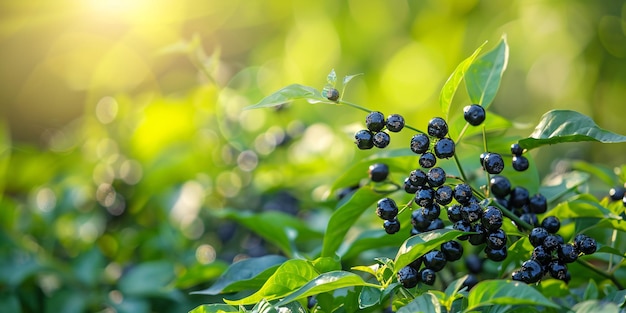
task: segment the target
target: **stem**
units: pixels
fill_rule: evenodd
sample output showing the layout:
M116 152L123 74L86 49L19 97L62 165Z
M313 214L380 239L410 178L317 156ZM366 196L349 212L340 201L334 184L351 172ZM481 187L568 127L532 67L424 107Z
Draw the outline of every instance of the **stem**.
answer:
M458 170L459 170L459 174L460 174L463 181L466 182L468 181L463 169L459 160L456 154L455 153L453 157Z
M487 152L488 150L487 139L486 134L486 130L484 124L482 128L483 144L484 148L484 152ZM486 185L489 186L490 182L490 173L487 171L485 171L487 176ZM489 188L486 188L486 195L489 196Z
M469 122L468 124L467 122L461 131L456 141L456 142L460 142L469 126Z
M494 205L500 209L505 216L512 220L519 226L527 230L531 230L535 227L534 226L522 220L516 215L512 212L495 201L492 201L490 204Z
M621 290L624 289L624 288L613 274L609 274L597 268L588 262L577 258L576 262L599 275L610 280L614 283L617 288Z

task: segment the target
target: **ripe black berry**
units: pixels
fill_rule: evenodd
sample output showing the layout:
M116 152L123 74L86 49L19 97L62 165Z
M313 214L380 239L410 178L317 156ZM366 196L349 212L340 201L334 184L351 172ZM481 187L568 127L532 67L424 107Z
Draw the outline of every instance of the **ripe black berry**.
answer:
M413 152L417 154L421 154L425 152L429 149L430 144L430 140L428 136L425 134L420 134L417 134L412 137L410 147Z
M488 246L493 249L501 249L501 248L506 246L507 241L507 237L505 232L501 229L497 229L499 230L492 232L488 234L485 241L486 241L487 245Z
M431 206L432 205L434 201L435 193L433 189L429 188L421 188L415 195L415 203L420 206L423 207Z
M386 124L384 115L381 112L375 111L369 113L366 117L366 121L365 122L368 129L373 132L377 132L381 130L385 127Z
M454 187L454 192L453 196L455 200L461 204L465 205L469 203L472 197L472 191L470 186L466 184L462 183L464 184L459 184Z
M423 255L423 263L425 267L432 270L436 272L440 271L446 265L447 261L445 255L439 250L434 249L430 251Z
M483 162L484 166L484 169L490 174L499 174L504 168L504 162L501 155L496 153L488 153L485 157Z
M334 88L331 88L323 91L325 91L325 97L330 100L333 101L337 101L339 98L340 94L338 90Z
M464 232L471 232L472 230L472 225L466 221L464 220L459 220L453 224L453 229L456 230ZM469 237L469 235L462 235L457 238L460 240L467 240Z
M522 213L520 217L521 220L533 226L534 227L538 227L539 225L538 219L535 213Z
M428 219L432 221L438 218L440 214L441 210L439 205L435 203L432 203L432 205L422 208L424 209L423 213L426 217Z
M467 287L467 290L470 290L479 282L477 277L475 275L469 274L462 284L462 287Z
M479 245L485 243L485 241L487 233L486 229L480 223L476 223L471 226L472 232L475 232L475 234L471 234L468 241L473 245Z
M558 260L554 260L547 265L547 270L553 278L554 278L565 281L567 277L567 271L568 273L567 266L562 261Z
M427 228L426 231L430 231L434 230L441 229L445 228L445 224L443 222L440 218L436 218L434 219L433 219Z
M355 133L355 134L354 138L358 148L362 150L370 149L374 147L373 139L373 135L370 131L366 130L360 130Z
M555 216L546 216L541 223L541 227L545 228L549 233L553 234L557 232L560 228L560 223L559 219Z
M410 172L409 176L409 180L411 184L417 187L424 187L427 182L427 174L423 171L421 169L417 169Z
M529 162L527 158L523 156L519 155L521 156L513 156L512 161L512 167L517 171L524 171L528 169L529 167Z
M368 175L371 180L375 182L380 182L384 181L387 177L389 173L389 168L386 164L382 163L376 163L371 165L370 165L368 169Z
M532 229L529 235L529 239L531 244L535 247L542 245L547 237L548 237L549 233L545 228L541 227L537 227Z
M558 238L560 237L559 235L549 234L544 240L542 244L546 251L549 252L555 251L562 242L562 238Z
M384 230L385 228L386 233L390 234L394 234L398 232L399 231L401 226L399 220L396 218L395 218L391 220L385 220L383 224Z
M463 110L464 112L464 118L466 122L473 126L477 126L481 124L482 124L486 117L485 111L483 107L477 104L471 104L473 105L465 106Z
M427 218L425 212L424 208L417 208L419 209L413 211L411 217L411 222L414 228L418 231L422 232L427 230L430 225L431 221L431 220Z
M510 205L515 208L521 208L529 202L529 193L527 189L523 187L519 186L516 186L516 187L512 189L510 194L509 201Z
M438 140L434 147L434 152L437 158L442 159L446 159L454 156L455 150L455 145L454 141L448 138L443 138L439 140Z
M431 119L428 124L427 131L429 135L438 138L444 138L448 133L448 126L446 122L443 118L438 117L434 117L436 118Z
M550 261L551 263L552 257L551 253L547 252L543 246L539 245L534 248L534 249L531 256L531 259L535 260L541 264L542 265L548 265Z
M444 184L446 180L446 174L445 172L442 168L438 167L433 167L428 171L427 178L428 184L432 187L438 187Z
M386 220L391 220L393 219L397 216L398 212L398 208L394 200L390 198L381 198L377 203L376 213L381 219Z
M579 252L573 244L561 244L557 249L557 253L559 260L560 260L565 263L571 263L577 260Z
M503 223L503 219L502 212L497 207L489 206L483 211L481 220L482 224L489 232L493 232L497 230L501 227Z
M482 209L479 204L475 203L470 203L462 207L461 212L462 216L465 221L469 223L473 223L478 220L481 219L482 215Z
M510 148L511 152L514 156L518 156L522 155L523 151L523 150L519 144L517 143L513 143Z
M390 136L385 132L377 132L373 137L373 145L377 147L378 148L384 148L388 146L390 142Z
M470 273L474 274L478 274L482 272L483 264L484 260L479 257L475 254L471 254L465 258L465 263L466 267Z
M440 248L445 257L447 261L454 261L458 260L462 257L463 251L463 246L457 241L453 240L442 243Z
M398 271L397 276L398 281L403 287L408 288L412 288L416 286L420 280L418 276L419 272L413 268L409 266L404 267Z
M426 168L431 168L435 166L437 160L434 154L430 152L426 152L420 156L419 161L418 161L421 167Z
M506 246L502 248L498 249L492 249L491 247L487 246L486 246L484 250L486 254L487 258L488 258L493 261L499 262L505 260L508 254L508 250Z
M452 201L453 197L453 191L451 187L447 185L444 185L436 189L435 195L435 199L438 204L442 205L446 205L450 203Z
M541 264L534 260L528 260L523 263L522 262L521 271L528 273L528 279L523 282L530 283L535 283L539 281L540 281L544 274Z
M626 193L626 188L619 186L617 187L611 188L609 191L609 195L611 199L612 200L616 201L621 200L623 199Z
M392 114L387 117L386 124L387 129L392 132L398 132L402 130L405 125L405 121L403 117L401 115L397 114Z
M490 189L492 194L497 198L503 198L509 195L511 191L511 187L512 187L510 182L507 177L497 175L492 177L491 176L490 185Z
M450 222L455 223L461 220L462 220L462 216L461 212L462 206L459 204L455 204L447 208L447 215Z
M577 249L584 254L593 254L597 249L597 244L596 240L584 234L579 234L575 236L574 240L574 244Z
M420 271L420 276L421 280L424 284L432 286L435 283L436 279L436 272L431 269L427 268L424 269Z
M479 157L480 159L480 163L482 168L484 169L484 161L488 154L491 154L488 152L484 152L482 153L481 153Z
M413 194L419 190L419 188L418 186L414 186L410 180L410 178L406 178L404 181L404 188L405 192L410 193L408 194Z
M529 205L530 211L531 213L540 214L545 213L547 210L547 201L546 197L541 194L536 194L529 198Z

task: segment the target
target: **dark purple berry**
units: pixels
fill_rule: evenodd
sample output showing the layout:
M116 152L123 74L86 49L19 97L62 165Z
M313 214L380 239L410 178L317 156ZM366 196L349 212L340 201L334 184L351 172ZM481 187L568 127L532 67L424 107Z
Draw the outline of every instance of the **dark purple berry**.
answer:
M497 174L501 173L504 168L504 162L501 155L496 153L488 153L485 157L483 162L484 166L484 169L490 174Z
M434 190L430 188L423 188L419 190L418 190L415 195L415 202L418 206L425 207L431 206L434 202L435 194Z
M545 228L549 233L553 234L557 233L560 228L560 223L559 219L555 216L546 216L541 223L541 227Z
M390 142L390 136L385 132L377 132L373 137L373 145L377 147L378 148L384 148L388 146Z
M424 209L423 213L426 217L428 219L432 221L438 218L440 218L439 217L441 210L439 205L435 203L432 204L432 205L422 208Z
M507 177L497 175L492 177L491 176L490 185L490 189L492 194L497 198L503 198L509 195L511 191L511 187L512 187L510 182Z
M517 171L526 171L529 167L529 162L527 158L523 156L519 155L521 156L513 156L512 161L512 167Z
M531 256L531 259L535 260L541 264L542 265L548 265L550 261L551 262L552 258L552 254L546 251L544 247L541 245L537 245L534 249Z
M509 199L509 203L512 207L517 208L521 208L525 205L529 203L529 193L527 189L523 187L519 186L515 186L511 191Z
M479 204L475 203L469 203L469 204L462 207L461 212L462 216L465 221L469 223L473 223L478 220L481 219L482 215L482 209Z
M459 220L453 224L453 229L456 230L464 232L472 232L472 225L466 221L464 220ZM457 238L460 240L467 240L469 237L469 235L462 235Z
M483 107L477 104L471 104L473 105L465 106L463 110L464 112L464 118L466 122L473 126L477 126L483 123L486 117L486 115L485 111Z
M418 169L411 171L409 175L409 180L411 184L417 187L422 187L426 185L427 181L427 174L423 171L421 169Z
M565 263L571 263L577 260L579 252L573 244L561 244L557 249L557 253L559 260L560 260Z
M597 249L597 244L596 240L584 234L579 234L575 236L574 240L574 244L575 246L578 250L579 251L584 254L593 254Z
M394 234L398 232L400 229L400 225L401 227L399 220L396 218L392 219L394 220L385 220L383 224L384 230L385 228L386 233L390 234Z
M462 220L462 215L461 211L462 207L460 204L455 204L447 208L447 215L450 222L455 223L461 220Z
M462 257L463 253L463 247L458 241L452 240L451 241L443 242L445 243L441 244L440 248L445 257L447 261L454 261L458 260Z
M429 148L430 144L430 140L428 136L425 134L420 133L413 136L411 140L410 147L413 152L417 154L422 154L426 152Z
M530 210L531 213L540 214L545 213L547 210L547 201L546 197L541 194L536 194L529 198L529 202L528 202Z
M448 133L448 126L446 122L443 118L438 117L434 117L436 118L431 119L428 124L427 131L429 135L438 138L444 138Z
M325 97L329 100L333 101L337 101L339 98L340 94L338 90L334 88L331 88L323 91L325 91Z
M481 221L483 226L490 232L496 231L502 226L503 222L503 216L501 210L494 206L487 206L487 208L483 211Z
M368 169L368 175L371 180L375 182L380 182L384 181L387 177L389 173L389 168L386 164L382 163L376 163L371 165L370 165Z
M398 282L405 288L412 288L416 286L420 280L418 276L419 272L413 268L409 266L404 267L398 271L397 276Z
M522 155L523 151L523 148L517 143L513 143L510 148L511 152L514 156L518 156Z
M563 262L559 260L554 260L548 264L547 269L551 277L561 280L565 281L567 277L567 271L568 273L567 267L564 262Z
M462 284L462 287L467 287L468 292L470 290L479 282L477 277L475 275L469 274L466 278Z
M539 226L539 222L537 217L536 214L532 213L522 213L520 217L521 220L533 226L533 227L537 227Z
M376 213L381 219L386 220L391 220L395 218L397 216L398 212L398 208L394 200L390 198L381 198L377 203Z
M508 254L508 250L506 246L503 247L499 249L492 249L491 247L487 246L486 246L484 250L486 254L487 258L493 261L500 262L506 259L506 258Z
M392 132L398 132L402 130L405 125L405 122L404 117L398 114L392 114L387 117L386 124L387 129Z
M542 244L544 248L547 252L551 252L555 251L562 242L562 238L563 237L559 238L561 236L553 234L549 234L544 240Z
M529 239L531 244L535 247L542 245L546 238L550 235L548 231L545 228L541 227L537 227L532 229L529 235Z
M430 225L431 221L431 220L427 218L424 208L418 208L412 212L411 218L411 222L412 224L415 229L421 232L426 231Z
M480 222L475 224L473 224L471 228L474 233L469 235L469 239L468 241L473 245L480 245L484 243L486 238L487 232Z
M426 231L429 231L441 229L445 228L445 224L443 222L440 218L437 218L433 219L427 228Z
M373 132L378 132L384 128L386 124L384 115L380 112L378 111L374 111L369 113L366 117L366 121L365 122L368 129Z
M542 266L537 261L533 260L528 260L523 263L522 262L521 270L528 273L528 280L523 282L530 283L535 283L540 281L544 274Z
M414 186L410 180L410 178L406 178L404 181L404 189L406 193L412 194L416 193L419 189L419 187L418 186Z
M472 194L472 190L470 186L466 184L462 183L464 184L459 184L454 187L454 192L453 196L455 200L461 204L465 205L469 203L473 195Z
M430 152L426 152L420 156L419 161L418 161L421 167L426 168L431 168L435 166L437 160L434 154Z
M493 249L501 249L501 248L506 246L507 241L507 237L505 231L501 229L496 230L498 231L491 232L487 234L486 239L487 246Z
M439 140L438 140L434 147L434 152L437 158L442 159L447 159L453 157L455 152L455 145L454 141L448 138L443 138Z
M436 272L431 269L427 268L424 269L420 271L420 276L421 280L424 284L432 286L435 283L436 279Z
M467 268L469 273L476 274L478 274L482 272L484 260L479 257L475 254L470 254L465 258L465 262L466 268Z
M366 130L360 130L355 133L355 134L354 138L358 148L362 150L372 149L374 145L373 140L373 135L370 131Z
M609 191L609 195L611 199L611 200L615 201L622 200L624 197L626 193L626 188L619 186L617 187L611 188Z
M445 183L446 179L446 174L444 170L442 168L438 167L433 167L428 171L427 178L428 184L432 187L437 187L441 186Z
M438 204L443 205L445 205L450 204L453 198L453 191L451 187L447 185L445 185L436 189L435 195L435 199Z
M430 251L423 255L423 263L425 267L432 270L436 272L440 271L446 265L447 261L444 254L439 250L434 249Z

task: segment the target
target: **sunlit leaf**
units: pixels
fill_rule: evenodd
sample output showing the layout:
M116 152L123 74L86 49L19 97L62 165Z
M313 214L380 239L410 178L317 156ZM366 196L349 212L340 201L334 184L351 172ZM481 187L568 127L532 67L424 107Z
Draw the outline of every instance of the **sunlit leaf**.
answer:
M331 103L315 88L298 84L292 84L277 91L266 97L256 104L247 107L244 109L252 109L273 107L299 100L304 99L316 102L322 102Z
M278 313L278 310L271 304L270 304L267 300L263 299L255 305L250 312L253 313Z
M377 200L381 198L381 195L368 187L361 187L346 202L334 211L328 223L327 229L324 237L321 256L326 257L333 257L340 246L346 234L351 227L362 213L366 210Z
M343 80L343 84L344 86L348 84L353 78L363 75L363 73L358 73L360 74L349 75L345 76Z
M572 169L586 172L593 175L609 186L613 187L614 186L619 184L620 180L613 170L608 167L598 164L594 164L584 161L579 160L571 162Z
M454 239L466 233L461 231L446 229L441 229L415 235L411 237L404 242L398 251L395 260L394 274L404 267L408 265L416 259L427 252L438 247L443 243Z
M558 216L561 219L586 217L593 218L603 218L608 216L612 213L604 207L600 205L598 201L592 195L582 194L566 201L561 202L550 211L550 215Z
M274 272L278 266L288 260L285 257L276 255L268 255L256 258L248 258L232 264L212 286L204 290L191 292L195 294L214 295L224 293L233 292L261 287Z
M442 88L439 99L440 107L446 120L448 119L450 106L455 93L459 85L465 74L468 69L480 52L486 43L485 42L473 52L474 53L460 63L449 77Z
M477 58L470 66L465 75L466 86L470 99L474 104L478 104L484 107L485 109L489 107L495 97L500 85L501 79L503 74L506 69L508 60L508 45L505 37L503 37L495 48Z
M519 141L521 147L527 149L531 149L546 145L568 142L574 142L593 141L605 143L621 143L626 142L626 136L621 135L602 129L589 117L575 111L567 110L552 110L543 115L540 121L531 135L527 138Z
M438 313L442 312L441 307L438 300L436 296L432 294L427 292L417 297L407 304L398 310L397 313Z
M547 181L540 187L539 192L547 198L548 202L552 202L567 194L576 189L581 185L587 182L590 176L586 173L575 171L571 172L567 172L563 174L558 176L552 177Z
M334 69L332 69L327 76L327 83L332 86L334 87L336 85L337 77L336 73Z
M615 303L607 302L601 300L597 300L593 299L595 300L590 300L582 302L577 304L572 307L573 312L578 313L595 313L599 312L608 313L615 313L622 312L618 306Z
M468 312L484 306L495 305L519 305L542 306L556 308L560 307L548 299L532 287L526 284L521 282L502 280L486 280L479 283L470 290L468 297L468 305L465 312Z
M353 273L344 271L331 271L333 272L324 273L313 279L297 290L287 296L276 304L279 306L303 298L321 293L327 292L342 288L358 286L365 286L376 287L376 285L365 282L361 277Z
M231 300L223 299L227 304L236 305L245 305L257 303L263 299L270 301L285 297L317 276L318 274L314 267L307 261L299 259L291 259L282 264L272 275L258 291L251 295L242 299L236 300Z
M236 313L240 312L238 308L233 307L229 305L223 304L209 304L205 305L201 305L197 307L190 311L188 312L191 313Z

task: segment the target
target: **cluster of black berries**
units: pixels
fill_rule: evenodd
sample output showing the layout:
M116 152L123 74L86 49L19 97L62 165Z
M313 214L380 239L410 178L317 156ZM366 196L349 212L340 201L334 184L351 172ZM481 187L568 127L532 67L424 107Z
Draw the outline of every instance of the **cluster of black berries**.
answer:
M531 196L526 188L519 186L513 187L513 189L509 179L503 176L498 175L491 177L490 184L490 189L491 193L499 204L513 212L516 215L523 221L535 227L540 225L539 224L536 214L541 214L547 212L547 201L546 197L539 193Z
M504 169L505 164L502 155L495 153L489 152L485 152L480 155L480 163L483 169L490 174L497 174L501 173ZM523 150L517 142L511 145L512 160L512 164L513 168L517 171L526 171L529 167L529 162L527 158L522 155Z
M518 143L515 143L511 145L511 152L513 156L512 159L512 164L513 168L517 171L524 171L528 169L529 167L529 162L527 158L522 155L524 151L520 146Z
M528 283L536 283L540 281L546 273L552 277L567 282L572 278L567 268L567 264L576 261L581 254L589 255L595 252L597 248L597 243L595 239L583 234L578 234L574 239L574 243L565 243L563 239L560 235L556 234L560 227L560 222L556 216L547 216L542 222L540 227L535 227L529 235L529 239L534 248L530 260L523 262L521 268L512 273L512 279Z
M384 220L383 226L385 230L388 234L393 234L399 231L401 226L399 220L397 219L398 211L399 213L398 207L394 200L390 198L382 198L377 202L377 206L376 211L377 216Z
M436 273L443 269L448 262L459 260L463 254L463 246L457 241L453 240L441 244L440 249L433 249L415 260L410 264L399 270L397 274L398 282L406 288L413 288L420 282L421 282L427 285L433 285L436 280Z
M427 134L423 133L417 134L413 136L410 143L410 147L413 152L420 155L419 164L422 168L430 168L434 167L438 159L447 159L454 156L455 150L455 144L453 140L447 137L448 133L448 126L445 120L439 117L435 117L429 121L428 125Z
M388 146L390 142L390 137L388 133L383 130L385 129L391 132L399 132L404 128L405 122L403 117L398 114L391 114L386 118L380 111L372 111L366 117L366 129L360 130L355 133L355 142L358 148L362 150L370 149L374 147L380 148L384 148Z

